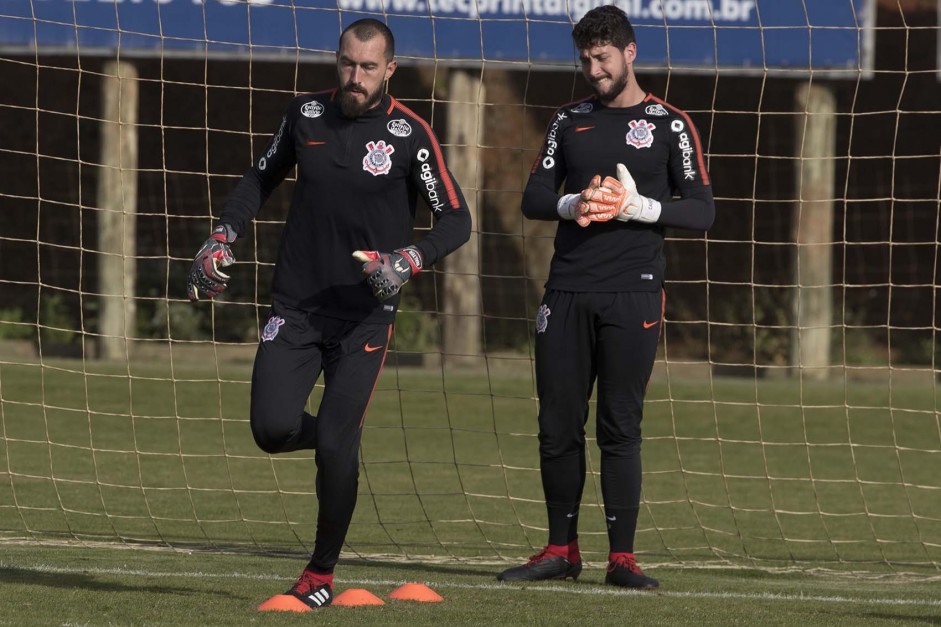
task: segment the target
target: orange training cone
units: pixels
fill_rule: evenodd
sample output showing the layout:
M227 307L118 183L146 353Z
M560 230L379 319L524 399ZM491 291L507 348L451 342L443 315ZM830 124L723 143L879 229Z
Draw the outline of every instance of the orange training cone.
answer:
M406 600L422 602L440 602L444 600L443 597L424 584L416 583L406 583L389 594L390 598L401 600Z
M274 611L297 612L310 612L312 608L293 595L280 594L272 597L257 607L258 611Z
M382 600L367 590L363 589L348 589L335 597L332 604L336 606L353 606L376 605L385 605Z

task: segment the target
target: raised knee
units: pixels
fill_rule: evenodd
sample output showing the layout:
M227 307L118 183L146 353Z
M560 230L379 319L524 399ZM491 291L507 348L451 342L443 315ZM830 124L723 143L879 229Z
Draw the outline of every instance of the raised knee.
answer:
M295 434L293 429L286 429L277 425L272 421L255 420L254 417L251 421L251 429L254 440L257 446L263 451L269 454L284 452L291 449L288 446Z
M281 452L284 440L272 437L270 434L258 431L253 429L253 435L256 445L263 451L269 454L273 454Z

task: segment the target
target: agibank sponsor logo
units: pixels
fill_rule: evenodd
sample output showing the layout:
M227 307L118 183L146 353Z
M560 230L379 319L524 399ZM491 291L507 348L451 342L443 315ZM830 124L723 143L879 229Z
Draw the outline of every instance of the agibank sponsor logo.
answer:
M678 134L678 147L681 151L684 176L684 180L693 181L696 177L696 170L693 164L695 149L690 137L686 131L683 131Z
M440 184L433 172L431 164L428 161L430 157L430 151L425 148L420 148L416 156L418 160L421 164L420 169L420 177L425 184L426 192L426 199L429 204L432 211L437 213L442 210L444 203L439 193Z
M267 162L277 151L286 126L286 117L284 117L278 130L272 141L272 143L269 149L264 156L261 157L258 162L258 170L264 171L267 166Z
M548 170L553 168L555 164L554 155L558 149L558 145L557 136L560 123L568 118L565 113L559 112L549 130L547 136L546 151L541 163L543 167Z

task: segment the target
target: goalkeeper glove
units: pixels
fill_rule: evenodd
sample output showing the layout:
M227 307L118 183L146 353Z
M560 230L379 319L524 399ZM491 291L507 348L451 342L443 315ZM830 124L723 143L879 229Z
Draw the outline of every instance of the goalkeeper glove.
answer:
M617 168L617 179L609 176L604 179L601 186L602 198L596 210L592 207L588 214L589 219L601 221L606 221L614 218L620 221L628 221L632 220L645 223L654 223L659 219L661 212L661 203L656 200L643 196L638 193L636 184L625 165L618 163Z
M366 251L358 250L353 253L353 258L357 261L363 263L362 272L369 286L378 300L384 301L398 294L404 284L414 275L421 271L423 266L423 255L414 245L396 250L391 253L381 253L377 251Z
M603 189L600 176L595 175L591 180L588 186L579 194L570 194L560 197L557 206L557 211L562 219L574 220L582 227L588 226L593 221L599 221L598 217L593 219L588 215L597 215L598 209L598 202L602 200L608 190Z
M587 205L583 202L580 194L569 194L561 197L557 204L557 212L562 219L569 220L575 220L581 226L587 226L591 221L583 216L587 209Z
M199 250L195 257L188 276L187 287L188 296L191 301L198 301L201 293L211 299L225 290L230 277L219 269L233 264L235 260L229 245L235 241L236 235L232 227L226 224L217 225L212 233Z
M588 186L582 193L585 209L583 219L586 223L584 226L591 222L606 222L616 217L620 205L621 195L611 184L612 180L619 186L621 185L609 177L602 181L599 175L595 175Z

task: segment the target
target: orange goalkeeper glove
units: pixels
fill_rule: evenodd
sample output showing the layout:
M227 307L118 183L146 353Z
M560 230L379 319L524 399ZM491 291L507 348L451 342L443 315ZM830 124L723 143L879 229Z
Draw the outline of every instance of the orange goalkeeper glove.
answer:
M635 182L625 165L618 163L617 168L617 179L609 176L602 181L599 190L601 194L595 205L589 204L589 211L585 214L591 221L607 221L613 219L626 222L632 220L645 223L654 223L659 219L661 212L661 203L651 198L640 195Z
M611 217L605 218L609 220L614 217L613 210L609 205L615 202L615 197L611 195L611 190L603 188L600 176L595 175L584 190L579 194L569 194L560 198L557 207L558 214L564 219L575 220L581 227L586 227L593 221L606 221L602 216L605 211L611 213Z
M617 180L607 177L602 181L599 175L595 175L588 186L582 193L582 199L585 205L585 210L583 218L586 222L584 226L591 222L605 222L617 217L623 198L623 187Z

